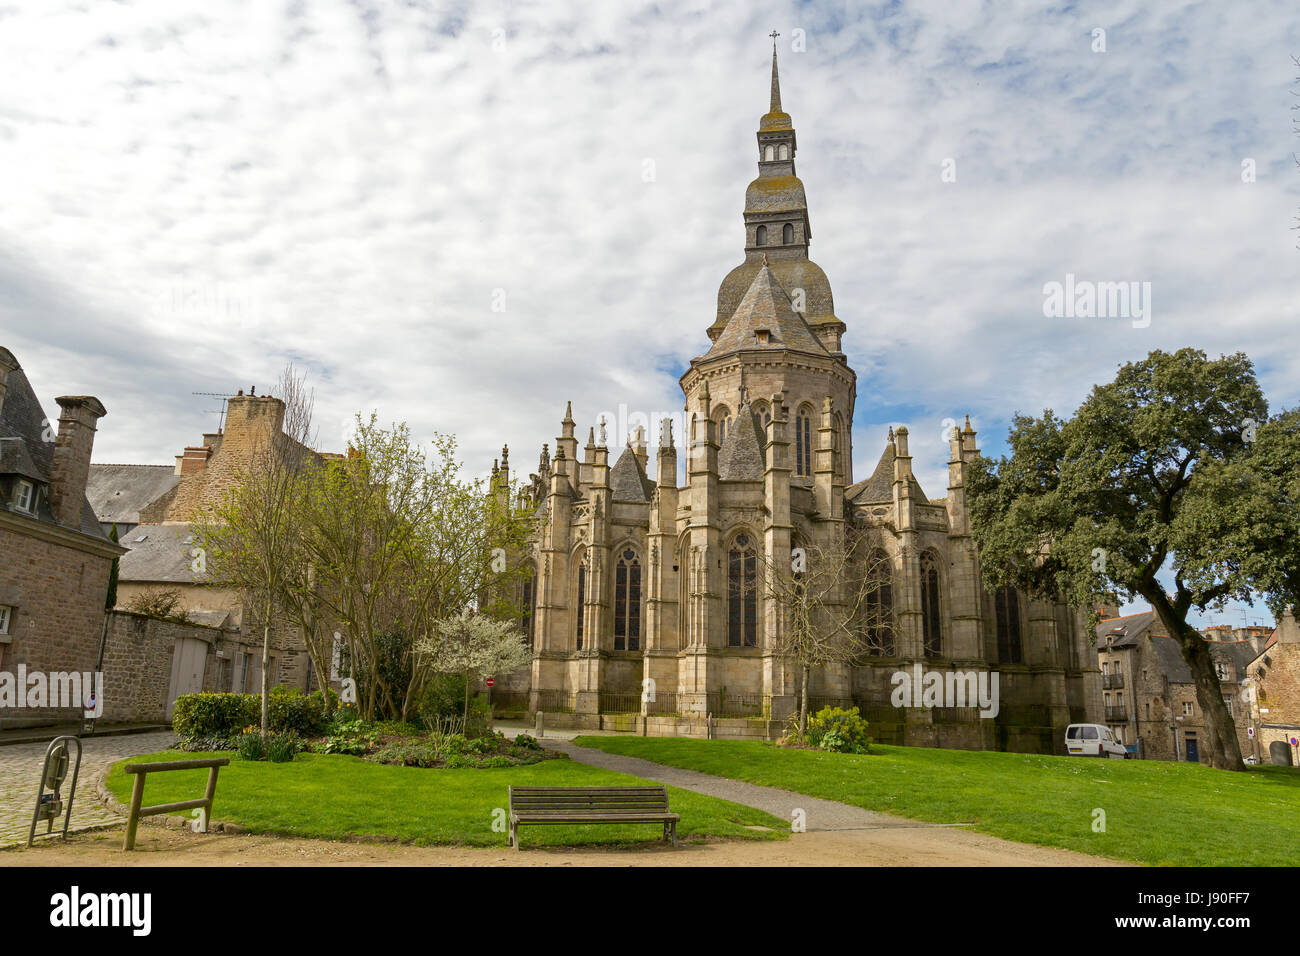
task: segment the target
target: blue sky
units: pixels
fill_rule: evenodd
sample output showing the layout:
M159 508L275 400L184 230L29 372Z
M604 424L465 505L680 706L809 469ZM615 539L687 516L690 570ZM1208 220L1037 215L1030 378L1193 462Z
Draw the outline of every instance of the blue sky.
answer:
M308 3L48 2L0 10L0 338L22 361L48 408L56 394L95 393L109 409L96 443L97 461L166 462L216 424L213 400L190 394L270 386L287 360L298 361L316 387L321 447L341 448L344 422L359 408L410 422L417 433L456 432L469 465L484 470L506 442L526 473L571 399L582 432L604 408L679 409L678 373L706 346L719 281L741 259L743 191L755 172L754 130L767 105L771 29L780 31L783 104L794 120L813 229L812 257L828 272L860 388L853 435L857 476L874 466L889 425L908 424L919 478L930 495L944 494L943 422L970 414L986 452L1000 453L1013 412L1072 411L1093 384L1156 347L1248 352L1274 408L1300 401L1295 218L1300 199L1291 109L1300 26L1294 2L756 4L744 3ZM1043 317L1043 286L1070 273L1083 280L1151 282L1153 321Z

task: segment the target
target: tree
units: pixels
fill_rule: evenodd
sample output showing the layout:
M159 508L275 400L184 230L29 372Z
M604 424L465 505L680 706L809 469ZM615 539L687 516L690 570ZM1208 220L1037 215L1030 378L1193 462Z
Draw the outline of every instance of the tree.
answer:
M304 379L290 364L281 375L276 390L284 408L282 426L256 445L238 480L211 513L196 522L195 535L201 546L211 583L236 589L258 618L263 630L261 689L262 702L261 733L265 744L269 723L270 637L276 618L287 607L286 592L290 570L300 566L302 537L299 503L304 475L320 461L311 449L314 393L308 390Z
M1287 518L1281 515L1255 514L1252 528L1216 506L1226 469L1242 468L1250 453L1249 428L1268 414L1250 359L1241 352L1210 361L1201 350L1183 349L1171 354L1156 350L1143 360L1122 365L1112 383L1096 386L1071 419L1061 420L1049 409L1039 418L1016 415L1009 435L1011 455L994 462L980 457L969 482L972 528L980 550L985 588L1011 585L1043 597L1063 596L1076 606L1093 609L1116 596L1139 595L1151 604L1168 634L1177 640L1195 681L1198 701L1207 719L1210 764L1222 769L1243 769L1235 730L1206 642L1188 619L1191 610L1217 606L1230 599L1251 600L1253 583L1241 560L1225 562L1195 541L1200 527L1214 514L1222 530L1238 531L1237 544L1254 544L1285 529ZM1168 592L1158 577L1171 569L1174 590Z
M892 653L897 637L892 605L891 567L887 556L860 529L845 527L835 530L826 542L792 547L790 562L762 559L765 591L772 597L782 621L777 629L779 651L793 660L799 676L798 740L803 741L807 731L809 678L813 668L854 663L871 654Z
M521 552L528 524L503 477L494 483L462 477L454 436L434 435L431 454L414 443L406 424L381 429L374 415L359 420L347 459L331 462L306 478L299 498L303 533L299 570L290 581L295 606L338 624L352 676L357 682L358 711L369 720L379 715L410 719L431 671L414 647L433 634L439 621L471 605L500 618L518 614L509 597L516 591L512 583L526 568L506 557Z
M1248 580L1254 590L1264 595L1275 617L1280 618L1286 606L1300 603L1300 495L1300 408L1282 412L1266 422L1248 425L1243 434L1248 444L1244 453L1233 458L1208 463L1201 471L1200 494L1188 504L1186 521L1180 526L1177 546L1188 558L1186 575L1191 587L1210 588L1216 575L1228 573Z
M532 651L525 645L517 621L494 619L466 608L459 614L440 619L430 633L416 642L416 649L426 666L435 673L454 674L465 677L464 717L468 721L469 689L471 683L498 674L510 673L528 665L532 659Z

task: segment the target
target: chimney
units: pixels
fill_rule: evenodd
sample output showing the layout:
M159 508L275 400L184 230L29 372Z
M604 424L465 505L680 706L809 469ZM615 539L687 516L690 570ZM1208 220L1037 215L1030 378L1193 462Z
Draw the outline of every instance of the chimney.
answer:
M7 378L9 373L19 368L17 360L8 349L0 347L0 411L3 410L4 402L7 389Z
M1294 608L1288 604L1284 609L1277 626L1277 639L1279 644L1295 644L1300 643L1300 628L1294 616Z
M98 399L91 396L64 396L56 399L61 409L50 480L49 503L54 519L58 524L70 527L80 527L81 518L97 420L105 415L106 411Z
M212 449L207 446L187 446L180 461L180 475L192 474L204 469L212 453Z

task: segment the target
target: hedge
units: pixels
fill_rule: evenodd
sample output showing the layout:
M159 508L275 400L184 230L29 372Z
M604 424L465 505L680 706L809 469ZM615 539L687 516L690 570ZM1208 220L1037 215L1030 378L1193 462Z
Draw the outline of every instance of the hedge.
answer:
M261 724L261 694L200 693L177 696L173 713L173 731L183 739L202 737L233 737L248 726ZM327 725L324 697L319 689L308 696L295 688L277 687L271 690L268 707L268 729L273 732L294 731L303 736L322 733ZM331 698L337 700L331 690Z

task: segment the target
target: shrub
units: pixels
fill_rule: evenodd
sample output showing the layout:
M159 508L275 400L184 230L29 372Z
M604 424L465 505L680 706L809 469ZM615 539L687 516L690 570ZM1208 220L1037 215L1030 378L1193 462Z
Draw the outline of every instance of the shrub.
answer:
M465 735L457 733L448 735L444 737L441 743L441 749L447 753L452 754L460 754L466 752L469 742Z
M178 749L185 751L193 752L232 751L239 749L237 739L233 737L216 736L214 737L194 737L181 739L178 743Z
M515 766L514 762L506 756L502 755L489 756L484 757L478 761L477 766L481 768L501 768Z
M173 713L173 730L183 741L195 738L228 737L236 735L243 726L261 721L261 694L202 693L178 696ZM329 726L325 713L325 698L319 689L308 696L298 689L280 686L272 689L268 699L268 732L292 732L300 736L309 736L324 732Z
M825 707L808 719L807 742L831 752L867 754L871 739L867 733L869 723L860 716L857 706L848 709Z
M463 754L454 753L444 756L444 766L450 769L456 769L476 766L477 761L470 757Z
M375 762L402 766L425 767L434 767L439 757L437 749L424 744L392 746L382 749L371 758Z
M253 722L260 722L260 697L256 695L221 693L182 694L176 698L173 714L173 731L183 739L202 737L229 737L237 735L242 728Z
M541 750L542 748L537 739L527 734L519 734L514 739L513 743L515 747L530 750Z

